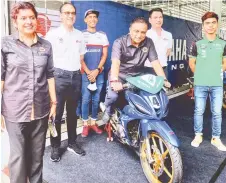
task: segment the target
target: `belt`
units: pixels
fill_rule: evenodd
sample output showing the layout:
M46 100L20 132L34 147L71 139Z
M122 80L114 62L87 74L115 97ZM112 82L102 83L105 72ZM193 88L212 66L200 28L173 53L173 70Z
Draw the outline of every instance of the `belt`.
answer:
M73 75L82 73L80 71L80 70L75 71L71 71L65 70L58 68L54 68L55 71L60 72L66 74Z

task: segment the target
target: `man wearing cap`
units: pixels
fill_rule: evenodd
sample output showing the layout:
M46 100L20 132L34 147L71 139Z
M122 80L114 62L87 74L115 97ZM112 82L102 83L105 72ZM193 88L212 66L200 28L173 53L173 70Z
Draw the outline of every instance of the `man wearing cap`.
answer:
M94 131L98 134L103 133L96 123L100 98L100 94L103 86L104 80L103 66L107 58L109 44L108 39L105 33L101 31L97 31L96 28L98 21L99 12L92 9L85 11L84 20L87 25L87 29L83 31L83 33L87 49L87 51L84 57L84 61L82 63L82 95L81 114L84 125L82 135L82 137L87 137L90 129ZM88 124L89 108L90 101L92 101L91 121L90 125Z
M148 30L146 36L152 39L153 42L155 46L159 61L164 70L164 71L167 76L167 57L170 55L172 46L172 34L169 32L162 29L163 21L163 12L161 8L155 8L149 11L149 22L151 25L151 29ZM145 62L145 66L151 68L148 70L152 70L152 64L148 60Z
M84 54L86 53L86 48L84 38L82 32L74 28L73 25L75 23L76 13L76 9L73 4L69 3L64 3L60 8L61 26L58 28L49 32L46 37L51 43L53 48L53 58L55 70L54 74L56 82L57 106L55 124L58 135L57 137L50 136L51 145L52 149L50 160L54 162L60 161L60 154L59 150L61 142L61 122L65 104L66 102L67 119L68 145L67 149L75 154L82 156L85 155L85 151L77 145L76 141L77 117L75 111L81 92L81 74L80 70L81 64L84 58Z

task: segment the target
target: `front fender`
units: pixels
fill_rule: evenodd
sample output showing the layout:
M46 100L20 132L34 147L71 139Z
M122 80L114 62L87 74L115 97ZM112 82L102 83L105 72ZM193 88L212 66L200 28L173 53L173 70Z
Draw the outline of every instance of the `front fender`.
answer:
M141 120L142 135L145 139L148 135L148 132L151 131L155 131L165 140L171 144L176 147L179 147L180 143L180 141L179 140L175 134L169 126L165 121L155 120L148 120L145 119Z

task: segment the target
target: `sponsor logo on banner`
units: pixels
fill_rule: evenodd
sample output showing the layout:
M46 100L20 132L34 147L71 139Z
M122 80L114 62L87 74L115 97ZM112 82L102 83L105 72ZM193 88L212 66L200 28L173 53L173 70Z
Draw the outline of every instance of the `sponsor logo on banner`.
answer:
M45 37L46 34L49 30L51 26L51 22L47 16L45 14L39 13L37 19L37 27L36 31L40 37Z

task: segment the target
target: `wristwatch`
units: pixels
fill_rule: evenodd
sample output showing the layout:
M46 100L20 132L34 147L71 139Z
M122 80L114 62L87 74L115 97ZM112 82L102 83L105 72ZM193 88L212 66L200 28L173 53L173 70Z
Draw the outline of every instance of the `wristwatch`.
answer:
M101 68L97 67L99 68L97 68L99 73L101 72Z

